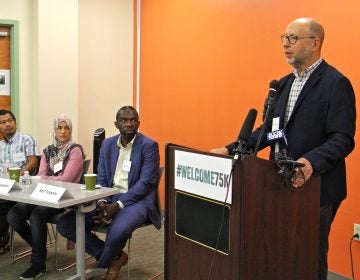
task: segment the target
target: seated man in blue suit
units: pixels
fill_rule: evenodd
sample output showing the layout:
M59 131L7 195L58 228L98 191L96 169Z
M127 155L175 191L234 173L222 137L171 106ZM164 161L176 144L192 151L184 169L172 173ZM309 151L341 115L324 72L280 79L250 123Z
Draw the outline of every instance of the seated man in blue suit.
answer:
M98 201L96 210L86 214L85 241L86 252L95 257L96 261L92 267L108 268L104 279L108 280L117 279L121 268L127 263L127 255L123 250L128 239L134 230L149 220L158 230L162 224L155 204L156 198L156 184L158 179L159 161L159 155L158 144L149 138L137 132L140 122L136 109L130 106L126 106L119 109L116 116L115 126L119 129L120 134L104 140L101 147L98 168L97 183L105 187L115 187L119 189L120 193ZM71 240L76 241L76 226L75 211L70 211L61 218L58 224L58 230L62 235ZM99 239L91 230L98 224L108 224L106 241Z

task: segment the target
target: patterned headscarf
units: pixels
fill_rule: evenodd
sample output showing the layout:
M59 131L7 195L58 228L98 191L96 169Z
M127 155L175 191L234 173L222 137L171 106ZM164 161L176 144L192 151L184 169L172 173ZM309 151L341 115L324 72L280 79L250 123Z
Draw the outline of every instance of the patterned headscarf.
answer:
M54 170L54 165L59 162L64 160L65 156L67 155L72 144L72 122L70 117L64 114L60 114L59 116L54 119L53 134L53 144L55 148L56 149L53 149L50 155L50 166L51 170ZM65 142L60 142L56 137L56 131L58 127L61 122L65 122L69 128L70 132L70 137L69 141Z

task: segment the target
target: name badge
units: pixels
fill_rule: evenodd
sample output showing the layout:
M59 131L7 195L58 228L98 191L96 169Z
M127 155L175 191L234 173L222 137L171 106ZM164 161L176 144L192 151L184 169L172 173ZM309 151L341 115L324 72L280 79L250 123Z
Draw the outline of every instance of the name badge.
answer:
M54 173L56 173L62 170L63 168L63 161L61 161L57 163L54 165Z
M123 160L122 170L128 172L130 171L131 163L131 161L129 161L125 160L124 162Z
M25 155L24 153L16 153L14 154L13 155L13 162L18 163L16 162L21 162L26 160Z
M54 202L58 202L65 192L66 188L54 186L41 183L38 183L35 189L31 195L29 196L36 199L39 199Z
M278 117L274 118L273 117L272 124L272 131L274 131L279 130L280 118Z

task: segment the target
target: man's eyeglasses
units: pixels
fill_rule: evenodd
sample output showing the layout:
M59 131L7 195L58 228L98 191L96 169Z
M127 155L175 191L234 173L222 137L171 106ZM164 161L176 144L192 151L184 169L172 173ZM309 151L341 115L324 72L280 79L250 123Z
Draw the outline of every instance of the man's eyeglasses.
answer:
M297 40L302 39L315 39L318 37L311 36L307 36L301 37L294 35L283 35L279 38L281 38L281 42L284 43L286 39L289 44L296 44Z

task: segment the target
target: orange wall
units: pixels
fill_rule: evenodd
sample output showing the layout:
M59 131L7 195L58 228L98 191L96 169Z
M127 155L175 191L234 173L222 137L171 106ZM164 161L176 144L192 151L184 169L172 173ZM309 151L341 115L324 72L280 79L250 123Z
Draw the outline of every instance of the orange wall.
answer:
M360 22L358 14L360 3L356 0L339 1L279 0L166 0L144 1L142 3L141 30L141 82L140 113L142 121L141 130L158 141L161 149L162 164L164 164L164 144L170 142L204 150L223 145L235 139L249 109L256 108L261 115L264 100L267 95L269 82L288 73L290 69L285 60L280 42L280 37L289 22L295 18L304 16L317 18L324 26L326 33L322 56L352 80L356 92L360 92L359 78L360 74L360 38L359 34ZM331 236L329 262L330 270L346 276L351 276L349 250L349 243L353 229L353 223L360 223L360 193L356 179L357 164L360 160L359 148L348 157L348 197L343 204L333 225ZM360 242L353 245L356 274L360 275ZM256 124L260 124L260 116Z

